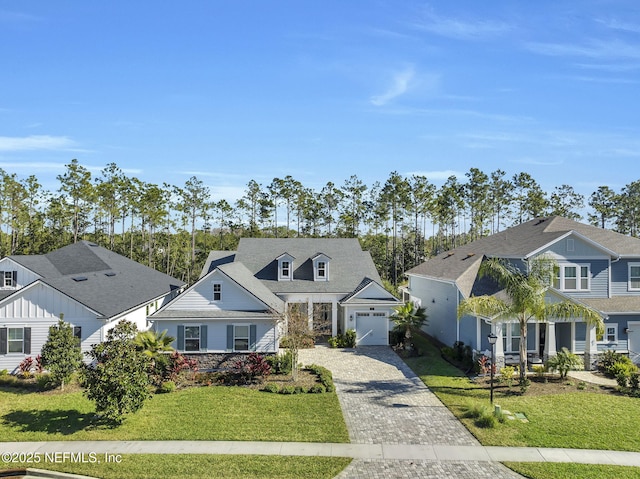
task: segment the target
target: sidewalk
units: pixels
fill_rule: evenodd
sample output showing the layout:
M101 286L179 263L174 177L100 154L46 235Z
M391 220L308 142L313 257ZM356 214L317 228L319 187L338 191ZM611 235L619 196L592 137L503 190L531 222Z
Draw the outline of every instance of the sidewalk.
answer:
M218 454L345 457L357 459L393 460L415 460L469 462L540 462L559 463L604 464L640 467L640 453L635 452L549 448L441 445L319 443L293 442L185 441L60 441L56 442L24 442L0 443L0 468L8 466L1 458L3 453L30 453L43 455L48 453L123 454Z

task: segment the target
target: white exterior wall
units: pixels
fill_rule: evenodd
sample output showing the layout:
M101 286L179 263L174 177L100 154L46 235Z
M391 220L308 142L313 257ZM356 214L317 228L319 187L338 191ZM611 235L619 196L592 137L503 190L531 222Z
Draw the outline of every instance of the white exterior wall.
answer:
M306 303L307 305L309 316L309 323L311 328L312 323L313 305L315 303L332 303L332 336L336 336L338 329L338 318L339 300L347 294L332 294L290 293L287 294L279 294L278 296L286 303Z
M457 318L458 297L459 293L457 288L454 284L418 276L410 275L409 290L411 295L420 299L422 306L426 308L427 320L428 324L422 329L429 334L447 345L452 344L458 339L458 330L459 326Z
M40 278L41 277L30 270L26 268L7 257L0 260L0 271L17 271L17 283L16 287L6 288L0 285L0 289L5 290L12 290L21 288ZM4 284L3 280L0 284Z
M96 313L52 288L41 283L36 284L17 294L15 298L0 307L0 327L31 327L31 354L21 354L13 353L0 356L0 370L7 369L11 372L15 370L21 361L28 356L35 357L40 354L42 348L48 337L49 327L57 323L60 315L64 314L64 321L82 328L81 348L83 352L90 351L91 345L101 341L103 321L98 319Z

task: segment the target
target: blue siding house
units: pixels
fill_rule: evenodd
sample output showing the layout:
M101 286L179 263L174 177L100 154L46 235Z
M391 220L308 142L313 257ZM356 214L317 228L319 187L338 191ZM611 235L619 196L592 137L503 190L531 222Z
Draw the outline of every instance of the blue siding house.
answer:
M605 335L596 335L595 327L587 326L582 320L535 322L529 323L527 331L527 350L532 362L543 361L564 347L577 354L584 355L585 365L593 369L599 353L608 349L627 354L636 362L640 362L640 239L631 237L557 216L535 219L436 256L406 272L409 282L404 292L405 296L427 308L430 323L424 329L429 334L445 344L451 345L456 341L462 341L479 353L490 349L487 337L491 331L500 337L495 347L498 364L515 360L519 351L520 331L517 322L493 323L487 319L469 316L457 320L457 305L465 298L487 294L500 294L498 286L478 277L478 271L485 258L503 258L524 269L532 258L543 255L554 258L558 265L557 275L547 294L549 301L570 300L592 307L605 318Z

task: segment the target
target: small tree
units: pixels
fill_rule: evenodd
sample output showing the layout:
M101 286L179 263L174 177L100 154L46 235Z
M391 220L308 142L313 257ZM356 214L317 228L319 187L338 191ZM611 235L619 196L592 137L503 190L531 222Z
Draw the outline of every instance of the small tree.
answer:
M80 347L80 339L74 336L72 327L63 320L63 315L61 314L58 323L50 327L47 342L43 345L41 353L41 362L43 367L49 372L52 383L64 390L65 383L68 383L72 375L82 365L82 355Z
M405 337L404 342L404 349L411 349L411 339L414 333L417 333L427 322L426 308L420 307L416 307L413 302L408 302L399 306L398 306L390 317L390 319L394 321L396 330L403 332Z
M580 357L572 353L564 346L556 355L548 359L547 364L548 369L559 373L561 379L565 378L570 370L575 370L582 369L583 363Z
M96 402L96 411L105 418L115 424L121 424L126 414L135 412L141 408L150 396L149 390L150 380L148 372L149 357L137 349L134 339L137 333L137 329L134 323L123 320L107 333L107 341L92 346L92 350L87 353L93 361L91 365L86 366L83 370L82 386L86 388L85 395L91 400Z

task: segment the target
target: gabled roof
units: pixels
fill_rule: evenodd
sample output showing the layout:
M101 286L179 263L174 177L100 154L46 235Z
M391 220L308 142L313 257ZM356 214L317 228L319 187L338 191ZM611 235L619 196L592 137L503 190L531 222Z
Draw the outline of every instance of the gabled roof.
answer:
M184 282L136 262L88 241L81 241L43 255L21 255L9 256L12 260L39 275L41 281L101 314L103 318L112 318L165 295L173 290L181 288Z
M242 238L234 255L234 262L241 262L256 279L260 280L264 286L274 293L349 293L355 290L366 277L381 284L379 275L369 253L362 250L359 241L354 238L280 238ZM313 260L319 251L330 259L331 277L330 281L314 281ZM295 258L293 265L293 281L278 281L277 259L284 252ZM208 260L203 271L211 271L213 262ZM224 254L222 252L211 253L210 258L218 258Z
M538 218L487 237L472 242L450 251L442 253L409 270L405 274L422 276L455 283L466 298L476 286L476 277L483 257L496 257L518 259L526 258L572 233L590 242L607 254L640 258L640 239L627 236L608 230L584 224L558 216Z
M369 278L365 278L357 288L351 293L341 299L340 303L360 303L364 304L375 303L400 303L400 300L398 299L386 290L377 282ZM370 294L364 294L368 289ZM372 295L371 291L375 292Z

